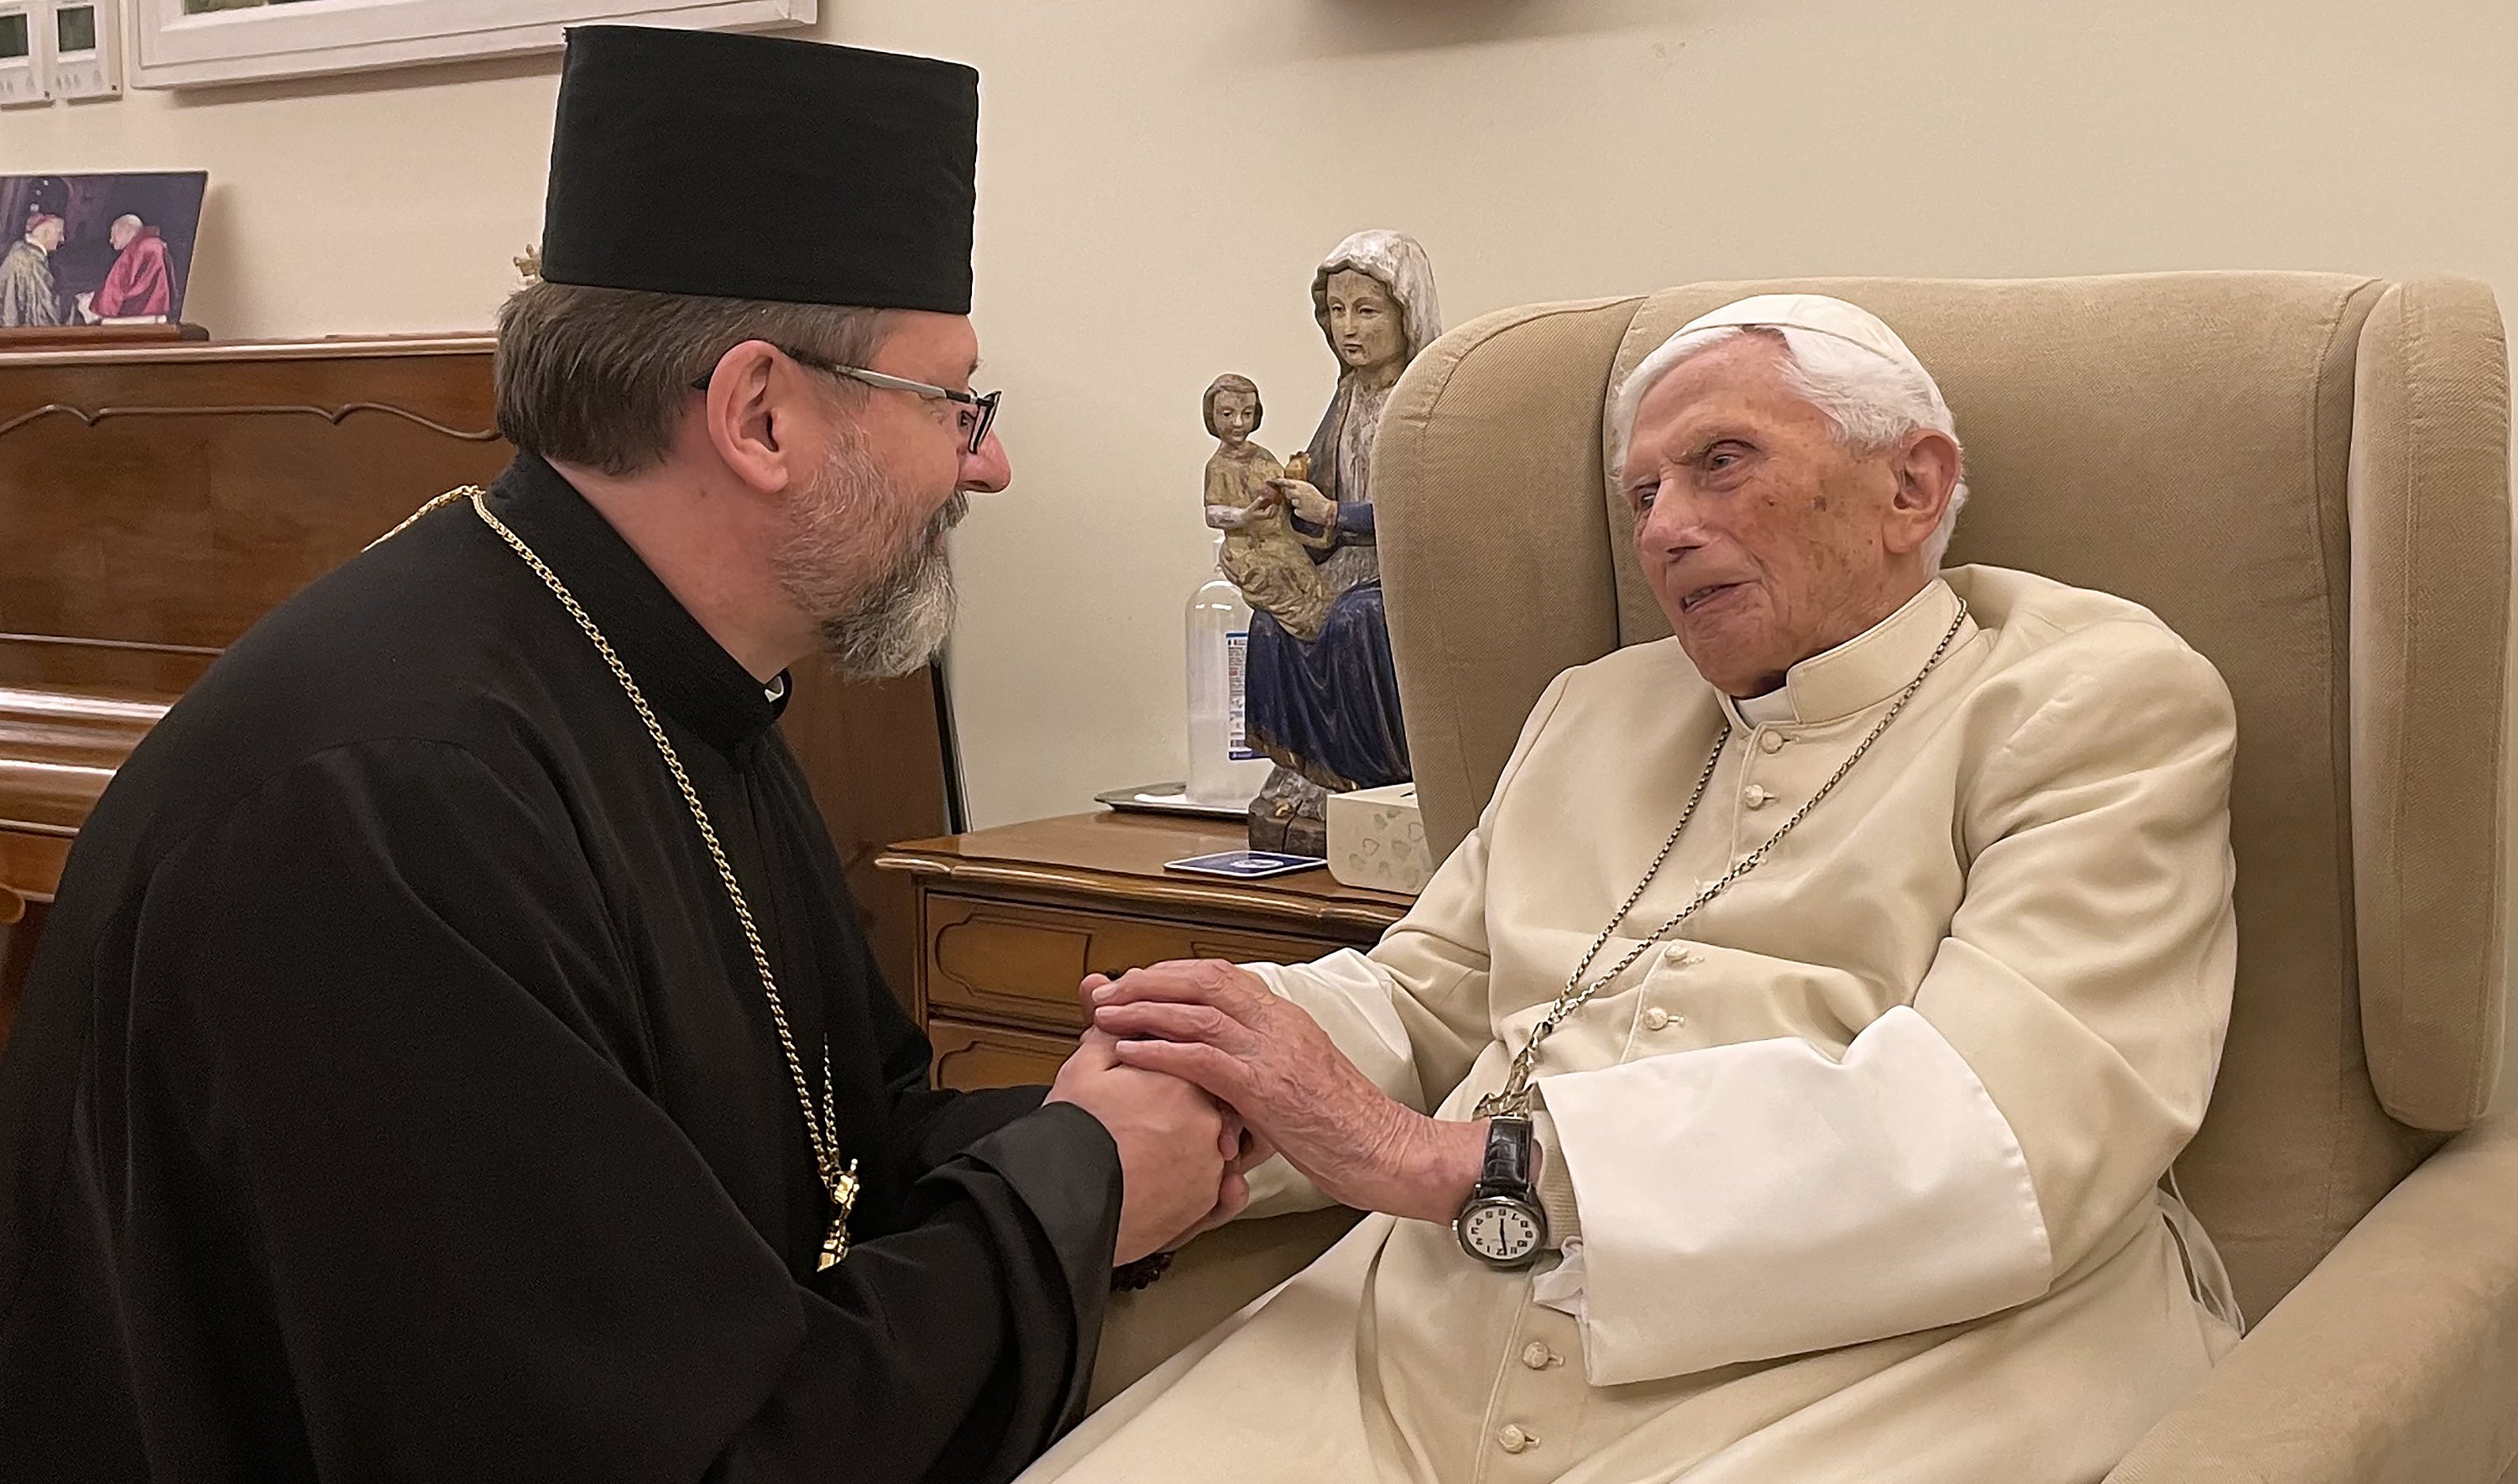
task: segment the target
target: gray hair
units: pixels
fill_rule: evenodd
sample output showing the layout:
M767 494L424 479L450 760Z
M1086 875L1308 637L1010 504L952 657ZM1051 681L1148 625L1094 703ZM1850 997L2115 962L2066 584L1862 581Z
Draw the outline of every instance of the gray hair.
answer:
M1845 448L1863 454L1882 452L1917 431L1936 431L1957 443L1954 420L1936 383L1919 365L1904 365L1841 336L1789 326L1719 326L1671 337L1638 364L1614 395L1611 406L1614 467L1622 469L1639 407L1653 385L1683 361L1746 333L1776 337L1784 350L1781 371L1787 387L1830 417ZM1932 568L1938 569L1969 493L1962 468L1942 517L1923 551Z
M665 461L681 415L693 406L691 388L732 346L753 339L816 354L846 365L863 365L880 345L887 328L885 311L856 307L673 294L537 281L510 295L499 312L495 368L497 426L519 449L621 477L641 473ZM833 390L845 392L855 384L841 381Z

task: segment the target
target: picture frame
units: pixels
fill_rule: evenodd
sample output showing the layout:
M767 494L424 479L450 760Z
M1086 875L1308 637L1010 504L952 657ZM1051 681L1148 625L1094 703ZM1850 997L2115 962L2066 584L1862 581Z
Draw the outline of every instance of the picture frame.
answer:
M569 25L613 22L717 29L753 29L810 24L818 19L819 0L652 0L645 4L609 0L131 0L126 77L132 88L190 88L283 77L328 74L557 50Z
M207 172L195 170L94 173L0 174L0 333L14 342L31 337L73 343L83 338L178 337L183 331L185 303L207 188Z

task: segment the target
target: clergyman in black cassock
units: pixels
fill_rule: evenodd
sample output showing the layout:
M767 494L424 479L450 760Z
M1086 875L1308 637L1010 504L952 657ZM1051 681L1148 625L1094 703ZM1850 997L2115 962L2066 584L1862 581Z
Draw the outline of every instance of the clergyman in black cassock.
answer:
M612 676L541 583L466 507L445 508L310 588L238 644L134 755L81 836L8 1060L16 1182L0 1389L0 1478L143 1477L137 1443L163 1477L698 1479L717 1461L729 1478L977 1476L1043 1443L1085 1380L1073 1368L1106 1295L1117 1191L1112 1144L1092 1117L1025 1091L957 1097L924 1092L929 1049L887 993L854 926L836 859L796 764L772 727L780 707L694 623L568 484L529 458L501 478L491 504L568 582L632 669L704 798L777 966L799 1047L830 1046L842 1146L865 1163L848 1260L815 1274L826 1210L748 951L689 817Z
M291 598L230 649L130 757L77 840L0 1077L0 1479L886 1480L1007 1478L1079 1414L1121 1225L1124 1133L1037 1088L967 1095L928 1091L929 1047L879 980L806 783L775 729L787 683L740 664L571 480L527 452L483 502L575 597L641 689L709 815L775 972L794 1045L859 1182L843 1261L820 1263L833 1213L757 967L716 861L617 676L542 577L466 500L438 507ZM956 314L968 310L970 77L941 64L746 37L603 30L572 37L550 210L555 271L642 291L769 293ZM883 229L813 259L826 283L781 285L771 246L641 265L656 243L584 230L638 173L606 184L566 167L599 128L616 150L689 127L688 116L638 117L639 70L660 58L701 94L812 100L838 65L846 97L819 100L930 143L940 110L943 165L899 151ZM940 91L944 108L902 121L901 89Z

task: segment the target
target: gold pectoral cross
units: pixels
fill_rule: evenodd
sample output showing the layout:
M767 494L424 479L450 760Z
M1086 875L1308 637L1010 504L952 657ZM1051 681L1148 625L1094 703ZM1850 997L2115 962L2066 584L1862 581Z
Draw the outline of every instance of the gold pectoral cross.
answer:
M857 1161L851 1160L846 1170L830 1183L830 1193L835 1208L816 1270L828 1270L845 1256L848 1247L847 1224L859 1188Z

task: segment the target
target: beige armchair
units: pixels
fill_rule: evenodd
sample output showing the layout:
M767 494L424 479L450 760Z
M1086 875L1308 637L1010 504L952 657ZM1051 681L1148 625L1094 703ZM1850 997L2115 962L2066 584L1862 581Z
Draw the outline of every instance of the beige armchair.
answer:
M2499 1071L2503 994L2504 681L2510 565L2507 360L2491 293L2470 281L2261 273L1986 282L1874 280L1693 284L1650 296L1511 309L1461 326L1419 357L1395 394L1375 451L1374 489L1392 634L1428 836L1445 851L1473 825L1538 692L1559 670L1666 633L1604 472L1603 397L1628 368L1692 316L1744 293L1806 288L1853 299L1890 322L1938 378L1957 417L1973 493L1949 559L2023 567L2147 603L2217 664L2236 699L2241 729L2233 804L2241 960L2233 1022L2211 1113L2177 1175L2226 1258L2254 1332L2113 1473L2119 1481L2501 1481L2518 1453L2518 1113L2482 1116ZM1259 1290L1335 1233L1313 1219L1253 1224L1115 1314L1102 1391Z

